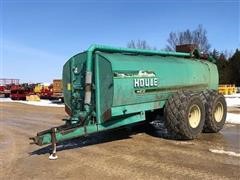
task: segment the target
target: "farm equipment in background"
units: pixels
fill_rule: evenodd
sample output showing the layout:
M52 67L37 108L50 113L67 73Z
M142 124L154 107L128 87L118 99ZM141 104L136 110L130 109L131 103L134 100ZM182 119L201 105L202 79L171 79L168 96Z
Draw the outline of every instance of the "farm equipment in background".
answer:
M43 99L51 99L53 93L52 90L52 84L48 85L43 85L43 86L40 93L40 98Z
M51 99L61 99L62 103L64 100L63 95L62 80L58 79L54 79L56 80L53 80L52 97Z
M236 92L238 91L236 86L234 85L236 84L220 84L218 88L218 92L223 95L230 95L238 93Z
M41 97L41 99L51 99L49 100L55 99L53 100L60 99L63 103L63 101L62 80L57 79L53 80L53 84L45 83L30 84L26 83L22 84L19 84L19 79L0 79L0 97L9 97L13 100L22 100L35 101L39 101Z
M33 89L35 85L33 84L29 84L25 83L20 85L15 85L11 86L10 97L13 100L26 100L26 97L30 95L31 95L35 94L33 93Z
M34 94L35 94L39 96L40 96L40 95L42 88L43 85L39 83L37 83L34 88L33 90Z
M33 90L34 94L37 95L42 99L51 99L53 93L52 92L52 84L48 85L50 84L44 83L39 83L37 84L36 84Z
M10 98L13 100L26 100L26 97L27 93L24 88L25 87L23 87L20 85L13 85L11 88Z
M5 86L0 86L0 96L3 97L9 97L10 95L10 91L9 87Z
M0 79L0 96L3 97L10 97L11 90L11 86L16 85L20 84L19 83L19 79L10 79L2 78L4 79Z

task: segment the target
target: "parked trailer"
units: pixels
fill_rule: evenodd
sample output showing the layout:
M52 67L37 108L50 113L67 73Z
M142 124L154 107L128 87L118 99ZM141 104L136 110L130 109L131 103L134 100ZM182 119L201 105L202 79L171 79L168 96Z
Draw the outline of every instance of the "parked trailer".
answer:
M52 99L61 99L62 103L64 101L63 92L62 84L62 80L60 79L56 79L54 80L53 81L52 95Z
M0 86L0 97L9 97L10 95L10 88L9 90L8 86L2 85L4 86Z
M19 85L19 79L13 79L1 78L0 81L0 96L3 97L10 97L11 90L11 86L18 85Z
M28 93L28 91L26 91L24 87L20 85L13 85L11 88L10 98L13 100L26 100L26 97Z
M11 87L10 98L13 100L25 100L28 98L26 97L34 94L33 90L35 85L36 84L32 84L25 83L17 85L12 85Z
M142 50L123 48L116 48L99 45L93 45L86 51L78 54L69 59L65 64L63 68L63 85L65 108L70 117L64 125L40 132L35 137L31 138L36 145L43 145L52 143L53 149L50 159L56 159L56 143L66 140L99 132L144 121L147 113L155 113L160 109L164 109L164 113L165 119L164 123L167 129L175 138L182 139L194 139L202 132L217 132L221 130L225 122L226 116L226 103L224 97L217 93L218 85L218 73L216 65L208 61L197 59L190 53L168 52L162 51Z

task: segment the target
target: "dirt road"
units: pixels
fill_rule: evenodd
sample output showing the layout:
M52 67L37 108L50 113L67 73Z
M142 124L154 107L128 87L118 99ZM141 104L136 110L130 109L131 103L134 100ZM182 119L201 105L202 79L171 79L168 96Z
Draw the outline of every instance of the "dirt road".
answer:
M163 139L144 132L132 133L126 130L119 130L115 132L102 133L98 136L92 136L86 139L76 139L65 143L58 146L58 153L59 159L55 161L48 160L49 152L49 147L39 147L35 145L30 145L28 138L34 135L38 132L64 123L60 120L66 117L64 108L44 107L40 107L15 103L0 103L0 179L240 179L240 125L235 125L227 124L221 133L213 134L202 134L197 140L189 141L179 141Z

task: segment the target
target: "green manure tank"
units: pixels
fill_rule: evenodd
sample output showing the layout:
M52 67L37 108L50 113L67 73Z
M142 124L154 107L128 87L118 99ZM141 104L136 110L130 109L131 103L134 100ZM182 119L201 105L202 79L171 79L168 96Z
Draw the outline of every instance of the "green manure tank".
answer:
M216 65L206 60L197 59L192 53L167 52L163 51L142 50L123 48L116 48L99 45L92 45L89 49L70 58L65 64L63 68L63 85L65 109L69 116L64 125L57 127L38 133L36 137L31 138L36 144L41 145L52 143L55 148L57 143L69 139L123 126L131 125L146 120L146 114L157 115L161 109L164 116L164 124L166 128L175 138L182 139L194 139L202 132L217 132L222 129L226 118L226 103L224 97L217 93L218 83L218 71Z

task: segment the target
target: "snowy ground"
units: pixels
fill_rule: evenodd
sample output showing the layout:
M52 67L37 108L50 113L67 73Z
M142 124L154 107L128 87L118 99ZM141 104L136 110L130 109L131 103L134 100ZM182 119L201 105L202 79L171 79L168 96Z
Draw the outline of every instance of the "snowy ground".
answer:
M232 95L225 95L225 97L227 104L228 107L235 107L239 108L239 112L240 110L240 93ZM238 113L234 114L236 113L229 113L228 111L227 115L227 119L225 120L229 123L238 124L240 124L240 113L236 114Z
M9 98L0 98L0 102L14 102L26 104L38 106L42 106L55 107L64 107L64 104L58 101L43 100L37 101L14 101Z
M225 95L226 100L228 108L229 107L233 107L231 106L240 107L240 93L236 93L238 94L230 95Z
M226 120L228 123L239 124L240 124L240 114L228 113L227 112L227 116Z
M41 101L13 101L9 98L0 98L0 102L16 102L21 103L38 106L58 107L64 107L64 105L63 103L59 103L59 101L39 100ZM233 95L225 95L226 100L228 108L229 107L234 107L239 108L239 112L240 112L240 93ZM240 124L240 113L230 113L228 111L226 120L228 123L239 124Z

